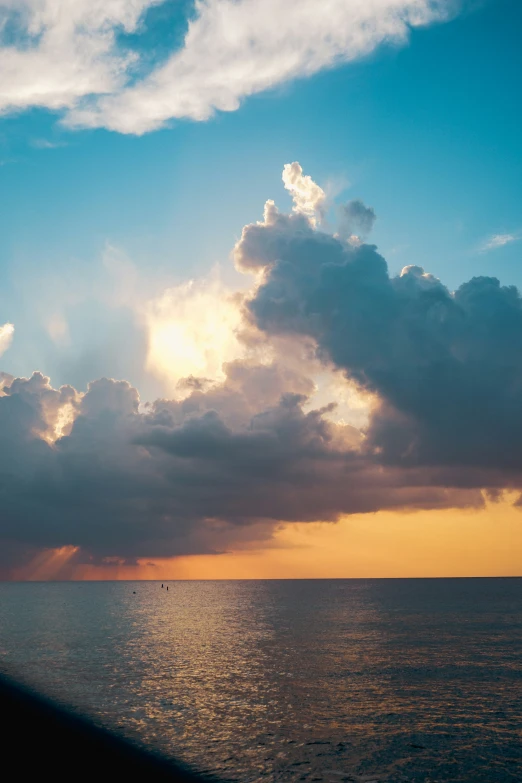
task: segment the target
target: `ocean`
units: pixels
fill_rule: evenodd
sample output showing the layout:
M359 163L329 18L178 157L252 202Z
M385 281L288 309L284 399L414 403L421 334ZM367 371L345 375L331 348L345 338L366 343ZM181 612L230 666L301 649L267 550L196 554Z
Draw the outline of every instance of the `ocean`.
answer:
M522 578L476 579L207 581L179 582L141 582L0 583L0 668L103 725L144 745L229 781L378 781L382 783L513 783L522 781Z

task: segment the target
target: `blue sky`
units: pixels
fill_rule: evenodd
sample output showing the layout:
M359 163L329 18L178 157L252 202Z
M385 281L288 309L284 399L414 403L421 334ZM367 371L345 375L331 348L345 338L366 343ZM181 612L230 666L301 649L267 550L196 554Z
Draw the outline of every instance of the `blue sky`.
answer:
M409 264L420 264L452 288L475 275L493 275L521 287L522 181L520 78L522 71L522 10L517 2L489 1L461 6L452 19L413 30L407 43L377 46L369 55L306 78L283 80L275 87L245 98L237 110L216 113L206 120L172 119L163 127L137 135L102 128L68 128L60 121L64 113L31 106L5 111L0 121L0 231L1 323L13 322L16 331L12 345L2 358L2 370L27 375L36 367L51 375L55 384L70 382L81 387L98 375L126 376L148 394L154 391L142 372L143 335L125 307L107 307L100 290L107 284L102 259L109 252L128 258L143 279L159 281L165 287L192 277L203 277L218 262L227 281L238 281L228 256L244 225L260 218L265 200L272 197L281 208L289 209L291 203L281 181L282 164L296 160L322 187L332 189L338 201L359 197L374 208L378 217L372 237L394 272ZM145 69L167 58L172 47L181 46L188 16L195 11L190 3L167 3L151 10L145 30L127 36L143 55ZM65 309L71 338L66 348L49 338L45 325L47 315L70 287L77 292ZM513 236L513 240L484 251L492 236Z

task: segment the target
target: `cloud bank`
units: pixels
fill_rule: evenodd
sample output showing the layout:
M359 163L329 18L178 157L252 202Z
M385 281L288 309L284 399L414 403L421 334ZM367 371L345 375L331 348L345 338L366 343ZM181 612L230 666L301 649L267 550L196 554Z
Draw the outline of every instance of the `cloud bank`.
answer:
M3 447L0 453L1 534L8 553L16 546L28 555L39 548L80 547L79 557L88 562L102 562L108 558L126 560L223 551L239 541L268 539L279 521L336 520L340 513L372 512L382 508L430 508L481 504L480 494L468 489L427 486L425 472L385 469L368 459L360 448L361 436L355 429L327 421L324 410L303 411L306 395L282 390L306 384L274 367L248 367L231 365L225 383L208 391L195 390L183 401L159 400L140 411L138 393L127 382L104 379L93 382L83 396L70 387L52 388L47 378L36 372L30 379L4 378L0 409L0 425Z
M269 540L279 523L338 520L342 515L380 511L482 506L484 490L493 498L504 489L522 490L522 355L522 300L516 288L501 286L496 278L476 277L453 292L416 265L393 277L376 247L321 230L306 195L323 193L296 163L284 170L296 187L295 212L283 214L268 200L262 220L245 226L233 254L238 269L253 278L252 288L223 304L236 311L228 326L240 353L225 353L211 378L196 374L209 333L204 314L217 294L212 285L167 291L150 317L158 318L187 299L202 304L194 309L194 329L184 311L177 314L174 350L169 361L184 367L170 372L182 393L145 404L128 381L103 378L91 382L84 393L68 385L57 389L38 371L29 379L0 374L0 504L1 573L5 576L40 550L70 548L78 562L99 563L223 551ZM336 413L337 392L355 386L366 403L366 419L355 425ZM178 333L182 324L189 353L179 351ZM327 380L318 403L318 367ZM213 353L206 368L216 363Z
M36 106L62 112L66 124L75 127L103 127L123 133L141 134L161 127L172 118L207 119L216 111L235 111L244 98L297 78L303 78L367 55L384 43L405 44L411 28L444 20L456 4L447 0L328 0L320 4L313 0L196 0L183 44L165 58L161 56L161 40L157 40L145 62L140 47L132 44L149 29L150 13L163 0L15 0L0 0L0 112L18 111Z

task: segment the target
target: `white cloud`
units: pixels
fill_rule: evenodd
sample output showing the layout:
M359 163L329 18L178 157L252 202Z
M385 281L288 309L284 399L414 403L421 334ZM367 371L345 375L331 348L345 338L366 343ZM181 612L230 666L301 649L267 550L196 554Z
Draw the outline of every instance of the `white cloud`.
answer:
M519 240L521 237L515 234L505 233L507 234L496 234L492 235L482 244L481 249L483 252L501 247L511 243Z
M444 19L454 3L449 0L324 0L320 3L315 0L196 0L195 12L182 47L148 75L139 79L139 55L118 43L118 31L137 32L147 9L163 0L0 0L0 40L7 38L5 31L11 29L9 42L0 47L0 112L39 106L65 111L65 122L71 126L104 127L124 133L140 134L160 127L172 118L207 119L215 110L230 111L237 109L243 98L300 77L304 77L366 55L384 42L404 43L412 27Z
M154 0L0 0L0 113L40 106L55 110L71 109L82 96L112 93L124 87L130 66L135 59L133 54L118 48L115 37L118 31L135 32L144 9L154 4Z
M326 198L326 195L323 189L313 181L309 175L304 175L301 165L297 162L284 165L282 176L285 189L290 193L294 202L293 211L307 216L314 221L316 217L321 218Z
M12 323L7 323L0 327L0 356L9 348L12 342L13 337L14 333L14 327Z

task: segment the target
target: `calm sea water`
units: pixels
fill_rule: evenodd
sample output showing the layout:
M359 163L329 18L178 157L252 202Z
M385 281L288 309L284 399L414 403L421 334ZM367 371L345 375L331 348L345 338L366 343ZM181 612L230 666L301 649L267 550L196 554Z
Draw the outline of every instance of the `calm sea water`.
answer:
M169 583L169 592L157 582L0 584L0 667L101 723L149 746L232 781L343 781L489 783L522 782L521 716L522 702L522 579L443 579L439 580L350 580L190 582Z

